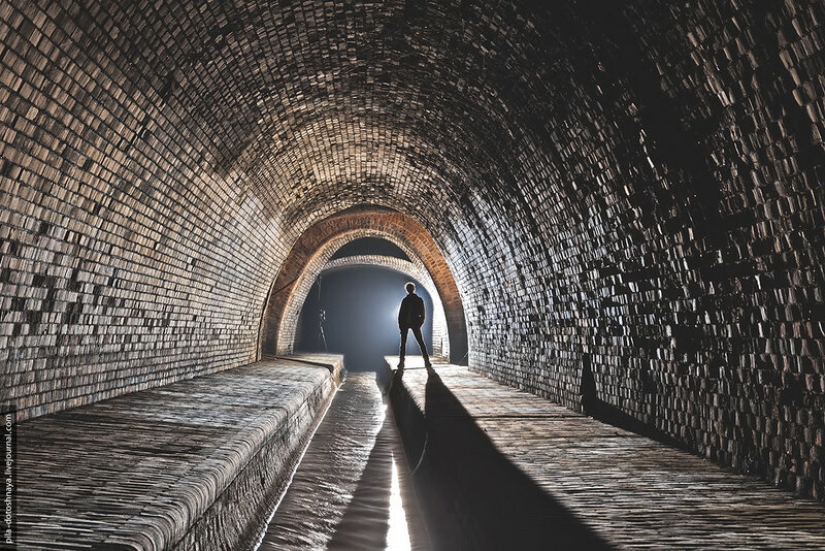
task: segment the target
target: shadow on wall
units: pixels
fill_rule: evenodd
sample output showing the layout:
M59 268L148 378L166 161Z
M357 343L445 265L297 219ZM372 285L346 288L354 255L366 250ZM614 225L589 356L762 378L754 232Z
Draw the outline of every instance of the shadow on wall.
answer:
M510 549L523 551L548 549L602 551L614 549L498 452L494 444L444 384L434 370L430 370L426 388L426 403L424 415L412 413L411 400L401 382L402 372L395 372L391 390L397 417L407 416L405 429L402 435L410 464L414 469L414 483L435 550L472 550L477 551Z
M589 356L585 355L583 361L581 384L582 406L585 414L600 422L649 438L671 447L680 449L687 450L685 445L667 434L635 418L598 398L595 378L592 372L591 364Z

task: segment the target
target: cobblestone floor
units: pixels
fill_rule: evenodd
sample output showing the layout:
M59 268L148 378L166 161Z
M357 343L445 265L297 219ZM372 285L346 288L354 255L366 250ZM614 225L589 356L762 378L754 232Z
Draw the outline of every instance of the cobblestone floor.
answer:
M546 400L496 383L461 366L435 366L440 379L504 456L560 503L616 549L787 550L825 550L825 507L812 500L800 499L760 481L736 475L698 457L586 417ZM408 367L401 380L422 412L425 408L425 387L428 375L424 369Z

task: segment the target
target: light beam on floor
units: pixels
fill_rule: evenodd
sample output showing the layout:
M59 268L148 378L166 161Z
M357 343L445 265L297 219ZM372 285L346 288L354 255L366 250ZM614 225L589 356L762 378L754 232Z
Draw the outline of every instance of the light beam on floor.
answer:
M389 504L389 514L387 540L387 551L411 551L411 544L406 516L406 512L403 505L399 481L398 469L395 455L393 453L392 458L391 493Z

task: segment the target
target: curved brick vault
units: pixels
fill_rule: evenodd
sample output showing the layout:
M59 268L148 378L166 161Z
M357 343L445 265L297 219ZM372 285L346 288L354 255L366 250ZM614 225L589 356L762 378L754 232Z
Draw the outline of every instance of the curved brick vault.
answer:
M284 262L268 297L262 317L260 346L262 355L286 354L292 351L299 314L310 288L336 251L349 242L366 237L381 237L399 246L413 262L404 262L413 266L407 273L418 277L425 284L432 282L432 287L428 289L439 311L439 323L444 320L449 338L445 351L455 363L462 361L467 353L467 340L463 306L455 281L449 268L429 233L411 217L388 209L354 208L340 213L315 224L307 230L295 244Z
M591 365L598 394L607 403L675 438L697 453L821 499L825 493L823 454L825 383L825 259L823 7L819 1L739 2L720 0L669 2L388 0L382 3L148 0L99 2L9 0L0 7L0 357L3 401L15 401L25 418L250 362L258 352L262 307L291 250L308 229L351 207L389 207L425 227L453 275L464 308L471 368L578 409L583 363Z

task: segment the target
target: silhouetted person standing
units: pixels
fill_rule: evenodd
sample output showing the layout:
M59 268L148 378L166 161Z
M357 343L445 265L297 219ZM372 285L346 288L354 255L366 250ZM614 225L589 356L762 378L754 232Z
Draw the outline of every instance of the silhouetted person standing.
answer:
M426 346L423 339L421 328L426 318L426 311L424 301L421 297L415 294L415 285L411 282L404 285L408 293L406 297L402 300L398 316L398 323L401 335L401 340L399 356L400 356L398 367L403 369L405 360L405 353L408 330L412 330L420 348L425 363L425 367L430 368L431 366Z

